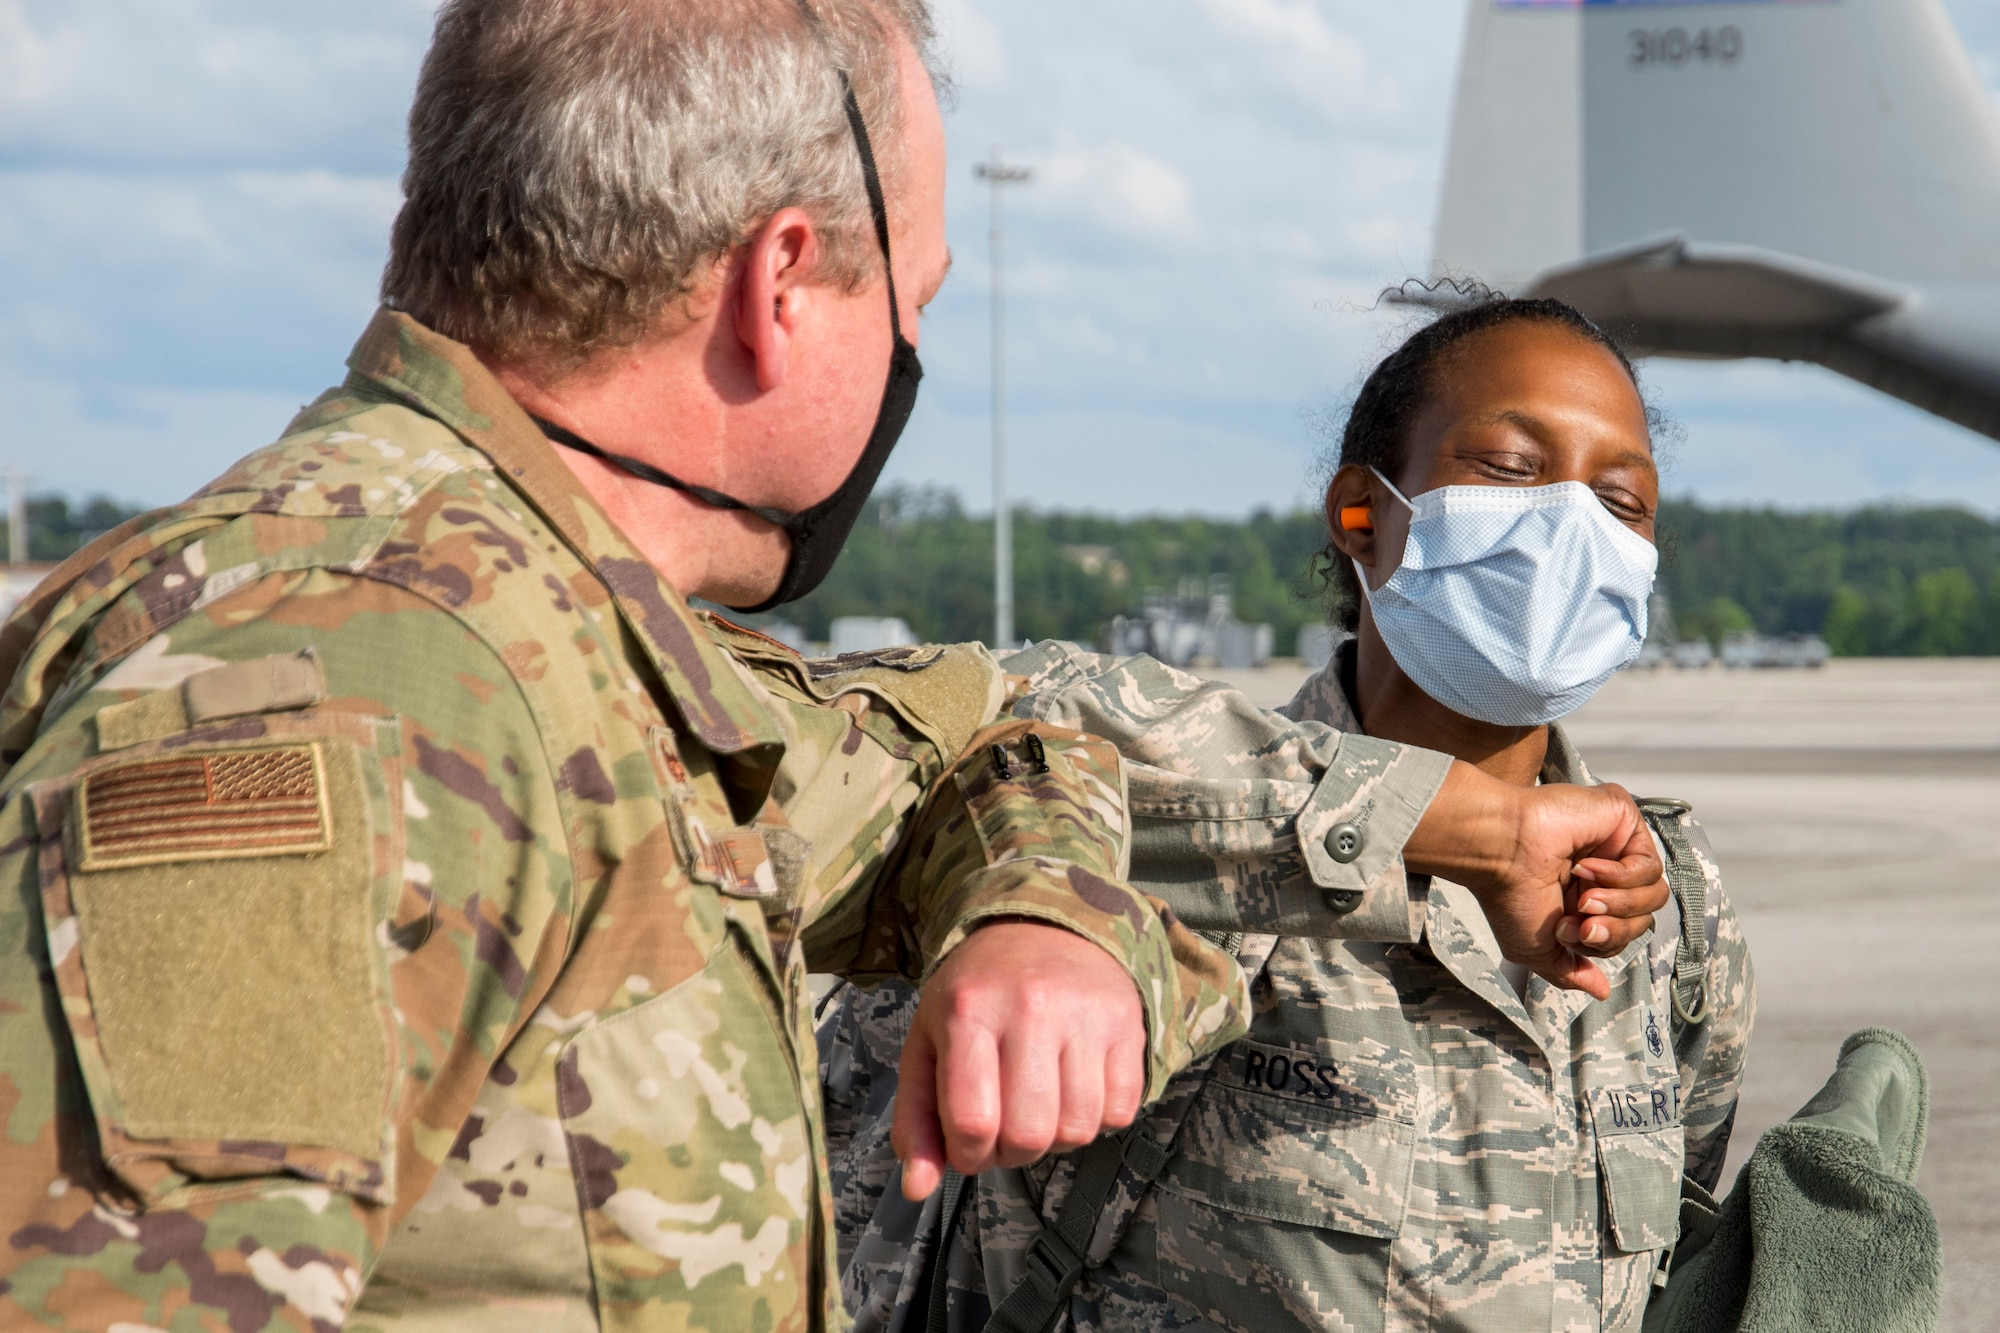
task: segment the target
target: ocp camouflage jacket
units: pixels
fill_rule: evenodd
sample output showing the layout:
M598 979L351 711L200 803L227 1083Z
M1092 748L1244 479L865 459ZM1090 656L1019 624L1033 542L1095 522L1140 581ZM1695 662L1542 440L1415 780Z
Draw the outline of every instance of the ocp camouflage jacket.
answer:
M751 677L609 521L514 403L465 349L385 311L357 345L349 380L195 497L110 533L45 584L0 633L0 879L0 1326L73 1329L376 1328L793 1330L841 1325L805 978L808 964L917 979L982 919L1033 916L1085 934L1125 965L1145 1001L1151 1085L1243 1029L1242 975L1119 879L1128 839L1120 759L1110 745L1055 728L1004 720L1004 680L982 652L930 650ZM1033 730L1046 763L995 768Z
M1411 920L1356 919L1341 939L1279 938L1254 986L1252 1032L1222 1053L1181 1121L1150 1129L1174 1148L1156 1183L1135 1201L1115 1198L1100 1223L1067 1313L1077 1333L1488 1330L1493 1331L1637 1329L1662 1252L1676 1237L1682 1171L1711 1188L1723 1164L1754 1011L1754 984L1742 935L1698 826L1681 816L1706 876L1709 1018L1674 1047L1669 991L1677 933L1657 930L1602 965L1613 991L1603 1003L1533 978L1517 993L1476 900L1463 887L1416 880ZM1269 732L1250 743L1166 762L1194 687L1046 648L1005 663L1034 677L1018 715L1087 723L1127 752L1136 825L1133 882L1179 909L1208 874L1147 817L1166 808L1209 804L1232 790L1236 806L1281 812L1299 743L1358 729L1335 663L1307 684ZM909 992L848 993L820 1027L847 1293L861 1329L921 1333L928 1313L909 1308L932 1222L885 1187L895 1168L883 1145ZM1077 1155L980 1177L946 1260L951 1333L975 1333L1024 1275L1027 1248L1074 1178ZM1283 826L1239 819L1212 824L1206 842L1227 841L1239 881L1257 864L1281 879L1300 850ZM1594 781L1559 728L1553 728L1544 781Z

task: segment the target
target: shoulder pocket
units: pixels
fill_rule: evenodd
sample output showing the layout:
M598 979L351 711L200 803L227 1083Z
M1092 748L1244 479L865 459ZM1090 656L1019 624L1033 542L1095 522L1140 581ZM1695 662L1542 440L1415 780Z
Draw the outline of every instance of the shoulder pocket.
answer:
M1631 1253L1660 1249L1674 1242L1678 1234L1681 1185L1685 1150L1677 1081L1594 1089L1590 1097L1605 1204L1613 1238L1619 1251Z
M297 715L251 719L197 730L95 759L68 776L31 787L50 960L108 1164L140 1196L155 1201L194 1180L293 1174L377 1203L391 1199L394 1030L382 935L392 935L402 894L400 805L391 799L394 731L362 717Z

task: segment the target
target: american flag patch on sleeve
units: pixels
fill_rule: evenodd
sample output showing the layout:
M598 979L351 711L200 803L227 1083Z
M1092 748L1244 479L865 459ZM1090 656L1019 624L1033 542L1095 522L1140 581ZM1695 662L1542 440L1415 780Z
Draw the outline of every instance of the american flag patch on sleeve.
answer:
M266 857L324 852L331 847L331 821L323 756L317 744L292 745L146 758L101 769L85 778L78 798L79 868L85 872L169 862Z

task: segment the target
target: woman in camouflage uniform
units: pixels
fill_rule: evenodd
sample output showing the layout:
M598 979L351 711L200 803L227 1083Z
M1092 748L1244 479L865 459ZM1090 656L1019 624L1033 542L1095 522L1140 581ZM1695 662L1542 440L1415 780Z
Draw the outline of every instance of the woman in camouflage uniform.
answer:
M969 1181L933 1304L923 1232L891 1190L877 1210L868 1170L868 1107L881 1108L893 1078L895 1010L882 996L857 998L821 1030L832 1120L861 1125L840 1165L847 1295L864 1328L1037 1329L1058 1309L1081 1331L1135 1330L1636 1329L1675 1238L1682 1173L1712 1188L1726 1153L1754 1005L1749 959L1705 842L1681 802L1650 802L1685 912L1604 965L1609 999L1560 990L1504 961L1471 894L1440 879L1413 885L1418 941L1265 939L1252 1031L1153 1111L1142 1129L1165 1147L1158 1164L1126 1151L1108 1201L1072 1248L1077 1261L1052 1284L1049 1239L1084 1156ZM1448 706L1414 683L1379 630L1370 601L1402 563L1413 498L1442 487L1542 488L1580 482L1624 528L1651 542L1658 495L1649 416L1630 364L1609 338L1566 305L1489 299L1444 317L1419 332L1375 371L1358 397L1326 497L1329 565L1354 636L1282 712L1287 719L1444 750L1516 784L1595 781L1558 725L1499 726ZM1042 687L1019 711L1055 719L1088 714L1100 735L1111 696L1102 662L1047 648L1014 662ZM1264 750L1243 749L1230 772L1249 786L1265 776ZM920 1237L905 1272L889 1261L898 1229ZM1243 950L1247 971L1262 950L1254 936ZM1271 865L1298 853L1274 843ZM1171 712L1155 694L1146 712Z

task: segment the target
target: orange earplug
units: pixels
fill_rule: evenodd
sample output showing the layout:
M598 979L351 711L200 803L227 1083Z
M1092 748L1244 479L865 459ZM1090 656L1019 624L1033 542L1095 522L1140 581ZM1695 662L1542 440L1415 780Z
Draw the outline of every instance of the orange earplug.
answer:
M1344 531L1373 532L1372 506L1348 506L1341 509L1339 515L1340 525Z

